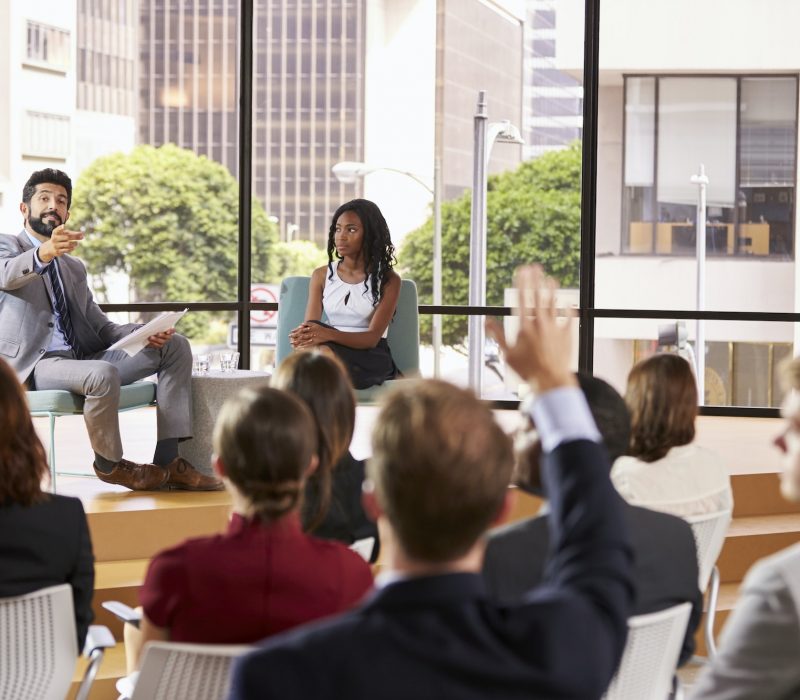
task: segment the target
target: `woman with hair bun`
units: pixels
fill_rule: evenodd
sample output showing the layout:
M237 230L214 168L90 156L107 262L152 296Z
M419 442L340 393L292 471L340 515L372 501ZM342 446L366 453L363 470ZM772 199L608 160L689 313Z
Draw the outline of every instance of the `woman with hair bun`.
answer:
M698 395L694 375L688 362L675 354L657 354L635 365L628 378L625 399L631 413L631 436L628 455L618 458L612 467L611 478L618 491L629 503L683 517L732 509L733 504L729 473L715 453L695 444L695 421L698 411Z
M400 278L392 268L395 262L393 246L388 226L378 206L369 200L355 199L340 206L333 215L327 246L329 263L312 272L304 323L289 333L290 344L297 349L319 347L335 354L342 360L356 389L364 389L394 378L399 374L385 337L388 326L395 312L400 292ZM320 322L324 310L329 324Z
M223 480L233 500L233 514L225 534L193 539L159 553L151 562L140 595L143 611L141 643L156 639L202 643L251 643L298 625L343 611L354 605L372 586L372 573L361 557L339 542L321 540L302 533L299 510L307 476L317 467L316 425L307 407L294 395L266 386L244 390L224 404L214 428L215 471Z

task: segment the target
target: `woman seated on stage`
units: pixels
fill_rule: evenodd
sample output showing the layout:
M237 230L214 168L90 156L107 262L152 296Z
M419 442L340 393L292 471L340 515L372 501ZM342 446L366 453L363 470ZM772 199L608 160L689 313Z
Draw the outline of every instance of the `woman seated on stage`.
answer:
M280 364L272 378L271 386L295 393L310 409L317 427L319 466L307 480L302 511L302 521L305 530L319 537L338 540L348 544L371 537L376 538L372 553L372 561L378 556L377 525L366 517L361 500L362 486L365 476L365 462L355 459L349 451L355 423L355 398L345 369L338 358L313 350L293 353Z
M82 651L89 624L94 619L91 605L94 583L93 552L85 513L80 499L46 493L41 487L49 472L46 453L33 427L25 394L15 374L5 362L0 359L0 597L18 596L63 583L69 583L72 589L77 635L78 654Z
M298 510L307 477L317 466L316 428L310 412L298 398L267 386L244 390L224 404L214 428L215 469L232 497L233 515L225 534L193 539L159 553L150 564L140 595L143 611L140 646L152 639L202 643L251 643L309 621L335 614L353 606L373 586L370 568L360 557L341 543L314 538L302 532ZM135 643L131 631L125 637Z
M658 354L638 363L629 374L625 399L631 413L631 438L628 455L616 460L611 473L612 481L621 495L630 503L683 517L732 509L733 503L729 473L716 454L694 443L696 418L698 411L698 394L693 372L688 362L675 354Z
M336 354L346 365L355 389L364 389L396 377L398 373L385 337L388 326L395 312L400 292L400 277L393 271L394 251L388 226L377 205L365 199L355 199L340 206L334 214L328 237L328 265L316 269L312 274L304 323L289 333L289 339L294 348L323 347ZM321 322L323 310L330 325Z

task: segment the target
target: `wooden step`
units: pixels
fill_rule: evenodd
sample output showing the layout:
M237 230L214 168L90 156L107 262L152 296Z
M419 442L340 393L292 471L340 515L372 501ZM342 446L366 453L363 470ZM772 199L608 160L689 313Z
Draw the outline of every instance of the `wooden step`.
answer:
M89 700L116 700L119 696L116 690L115 685L118 679L126 675L126 662L123 644L118 644L117 646L107 650L105 654L94 681L89 696ZM88 662L86 658L82 657L77 662L72 685L67 700L73 700L76 694Z
M139 603L138 591L143 582L150 559L137 559L108 562L95 562L95 590L93 600L93 608L95 615L94 624L105 625L110 629L117 641L122 641L122 634L123 622L102 607L102 603L108 601L119 601L131 607L137 607Z
M64 477L59 480L59 493L81 497L86 509L95 557L98 562L122 560L148 559L163 549L177 544L188 538L224 532L230 516L231 502L228 492L133 492L125 488L107 484L91 477Z
M784 499L780 492L779 474L774 473L742 474L731 476L731 482L734 498L734 518L761 515L768 515L792 513L800 513L800 504L791 502Z
M748 570L755 562L800 541L800 514L795 513L739 517L734 519L731 524L718 562L722 583L740 582Z

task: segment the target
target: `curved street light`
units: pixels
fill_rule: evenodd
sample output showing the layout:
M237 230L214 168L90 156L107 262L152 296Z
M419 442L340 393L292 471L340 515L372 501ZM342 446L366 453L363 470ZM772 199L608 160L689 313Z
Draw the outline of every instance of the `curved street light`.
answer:
M341 161L332 166L332 172L339 182L343 184L354 184L360 179L371 173L378 171L392 172L409 177L422 186L432 196L433 202L434 233L433 238L433 306L440 306L442 302L442 284L441 280L442 268L441 233L441 170L438 156L434 162L434 176L433 187L429 186L420 176L412 172L390 167L373 165L362 162L352 161ZM440 352L442 340L442 320L440 315L434 314L433 319L433 335L434 377L440 377Z
M488 118L486 102L486 91L480 90L478 98L477 111L474 117L473 188L471 219L469 282L469 306L486 306L487 215L486 211L487 191L487 168L492 148L495 142L523 144L519 129L507 120L488 124ZM482 386L484 347L484 316L470 316L468 326L469 382L475 392L480 396Z

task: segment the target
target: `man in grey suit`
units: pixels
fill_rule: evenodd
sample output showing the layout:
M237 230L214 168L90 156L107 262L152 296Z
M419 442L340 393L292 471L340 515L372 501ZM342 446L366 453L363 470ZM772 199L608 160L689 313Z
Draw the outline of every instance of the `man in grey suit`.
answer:
M62 389L86 396L84 415L94 454L94 469L101 480L140 491L167 487L194 490L217 490L223 487L219 480L202 474L178 455L178 440L191 437L191 352L187 340L172 330L149 337L149 346L132 357L121 351L108 351L108 347L140 326L136 324L119 325L112 322L93 301L84 264L72 255L84 234L66 229L72 195L71 179L60 170L48 169L34 172L25 185L20 209L25 227L17 236L0 234L0 356L12 366L21 382L34 389ZM158 440L152 464L138 464L124 459L117 412L120 386L154 374L158 374L157 399Z
M796 544L758 562L749 571L743 583L738 602L724 628L717 654L705 669L692 689L691 699L728 700L750 698L784 700L800 697L800 544ZM785 423L783 432L775 439L775 444L784 456L781 478L781 492L788 501L800 502L800 358L796 358L787 366L786 377L789 391L782 407Z

